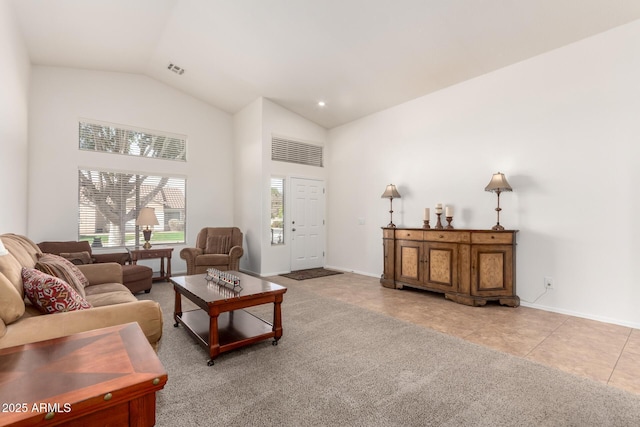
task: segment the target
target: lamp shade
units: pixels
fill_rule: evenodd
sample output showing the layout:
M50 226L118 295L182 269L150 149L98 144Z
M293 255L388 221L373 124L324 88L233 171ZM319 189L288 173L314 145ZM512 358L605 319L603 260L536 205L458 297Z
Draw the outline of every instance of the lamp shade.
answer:
M401 198L401 196L398 192L395 185L391 184L389 184L382 195L381 198L387 198L391 199L396 198Z
M497 192L512 191L512 188L507 181L505 175L499 172L494 174L493 174L492 178L489 184L485 187L485 191Z
M136 221L136 225L148 226L153 225L160 225L155 214L155 209L146 207L140 210L138 217Z

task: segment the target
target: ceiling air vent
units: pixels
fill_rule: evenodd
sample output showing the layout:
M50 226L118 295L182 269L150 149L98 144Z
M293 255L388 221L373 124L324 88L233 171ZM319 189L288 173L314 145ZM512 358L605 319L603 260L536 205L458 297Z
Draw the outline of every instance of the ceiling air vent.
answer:
M170 63L168 67L168 69L178 74L178 75L182 75L183 74L185 70L182 68L172 63Z
M323 147L289 139L272 136L272 160L294 163L312 166L323 167Z

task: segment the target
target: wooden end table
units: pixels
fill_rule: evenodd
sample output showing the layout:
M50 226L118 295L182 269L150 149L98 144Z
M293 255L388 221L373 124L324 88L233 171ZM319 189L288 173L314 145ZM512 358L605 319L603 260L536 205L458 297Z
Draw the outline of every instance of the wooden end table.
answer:
M138 247L128 249L131 257L131 263L136 265L138 260L155 259L160 258L160 271L159 275L153 276L152 281L166 281L170 279L171 275L171 257L174 248L161 246L157 246L146 249ZM166 257L167 261L166 275L165 272L165 265L164 261Z
M167 373L139 326L135 322L0 350L0 405L0 425L25 426L41 425L56 426L123 425L144 427L155 425L155 393L163 388L167 380Z
M175 277L170 279L175 291L174 326L177 327L181 324L210 355L209 366L214 365L214 359L221 353L229 351L266 339L273 338L273 346L277 344L283 333L281 313L281 306L286 288L259 278L235 271L228 271L240 278L241 291L235 292L221 285L207 282L204 274ZM273 324L242 309L263 304L274 304ZM199 309L182 312L182 295L197 305Z

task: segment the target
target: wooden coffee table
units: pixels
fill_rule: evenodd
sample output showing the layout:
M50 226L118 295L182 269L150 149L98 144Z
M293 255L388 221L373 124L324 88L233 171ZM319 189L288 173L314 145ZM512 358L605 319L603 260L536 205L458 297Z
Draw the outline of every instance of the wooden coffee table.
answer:
M281 314L281 305L286 288L259 278L235 271L228 271L240 278L242 290L237 293L220 285L210 283L205 280L205 274L175 277L170 279L175 291L174 327L181 325L209 352L210 359L208 365L214 365L214 359L221 353L233 350L265 339L274 338L273 345L277 344L283 333ZM254 306L274 303L273 324L242 309ZM200 309L182 312L182 295L197 305Z
M167 380L167 373L137 323L122 325L80 333L65 337L17 346L0 350L0 402L2 406L0 413L0 425L24 426L43 425L53 426L57 425L74 426L111 425L150 426L155 424L156 392L164 387Z

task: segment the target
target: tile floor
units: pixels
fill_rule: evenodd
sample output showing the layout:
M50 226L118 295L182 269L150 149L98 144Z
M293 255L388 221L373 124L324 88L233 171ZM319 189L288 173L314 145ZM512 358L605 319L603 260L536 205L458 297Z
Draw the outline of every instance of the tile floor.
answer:
M337 275L297 282L280 276L268 279L285 286L289 281L304 285L310 290L324 296L333 298L369 309L501 351L599 381L640 395L640 330L526 307L513 308L492 304L481 307L470 307L446 300L442 294L410 289L388 289L381 286L378 279L351 273Z

